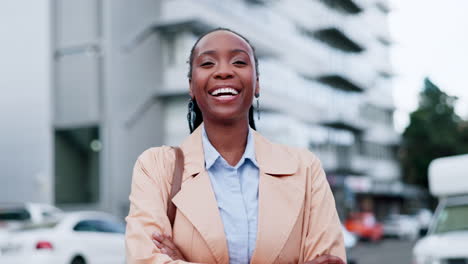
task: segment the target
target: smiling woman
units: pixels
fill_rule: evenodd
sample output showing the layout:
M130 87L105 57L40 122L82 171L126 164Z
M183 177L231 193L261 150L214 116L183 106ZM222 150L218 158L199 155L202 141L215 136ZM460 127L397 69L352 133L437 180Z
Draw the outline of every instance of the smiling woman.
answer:
M255 85L255 98L260 96L258 78L259 73L258 68L258 60L256 56L254 48L245 37L228 29L223 28L211 31L206 33L198 39L192 48L189 59L189 70L188 75L190 86L190 94L192 98L189 109L196 115L189 115L189 124L191 132L203 122L203 118L193 92L192 80L193 75L198 73L200 69L205 70L205 75L211 69L216 68L216 61L220 55L218 49L212 49L203 45L209 38L210 33L221 31L232 33L235 37L237 43L243 48L236 48L234 44L231 50L227 50L227 57L235 61L228 61L227 63L236 66L237 69L242 69L244 74L238 77L244 77L250 78L251 86ZM229 86L229 82L232 82L232 75L223 76L221 68L221 76L219 70L216 74L215 78L225 80L224 84L221 80L208 90L209 94L222 101L230 101L236 97L240 91L240 87L237 87L249 81L244 78L242 78L243 83ZM253 106L250 105L248 114L250 128L256 129L253 116ZM240 83L241 78L234 80L234 82Z
M166 146L147 149L137 160L134 169L126 234L127 263L311 263L344 263L341 259L346 259L341 228L332 194L319 160L309 151L272 143L255 131L252 102L260 93L258 74L258 61L253 47L245 37L228 29L219 28L202 35L192 48L189 60L189 91L190 97L188 118L191 134L180 146L184 156L184 164L181 189L171 201L178 208L173 226L166 214L175 166L175 154L172 148Z

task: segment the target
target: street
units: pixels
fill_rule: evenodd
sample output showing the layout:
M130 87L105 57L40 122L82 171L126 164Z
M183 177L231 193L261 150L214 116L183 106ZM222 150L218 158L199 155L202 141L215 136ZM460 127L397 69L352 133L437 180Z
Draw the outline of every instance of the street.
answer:
M359 242L349 253L350 259L354 259L357 264L396 264L394 263L403 264L412 264L412 249L416 241L410 241L394 239L385 239L380 242L376 243L366 242Z

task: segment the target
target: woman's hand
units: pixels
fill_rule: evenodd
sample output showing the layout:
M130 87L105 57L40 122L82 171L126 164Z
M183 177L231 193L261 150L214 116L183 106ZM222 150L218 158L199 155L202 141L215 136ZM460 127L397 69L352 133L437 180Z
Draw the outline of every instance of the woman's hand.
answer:
M171 235L159 234L155 232L152 236L153 243L159 248L162 253L167 255L173 259L174 260L180 260L185 261L183 255L174 243L173 243Z
M306 264L345 264L345 262L341 259L338 257L327 254L325 254L305 263Z

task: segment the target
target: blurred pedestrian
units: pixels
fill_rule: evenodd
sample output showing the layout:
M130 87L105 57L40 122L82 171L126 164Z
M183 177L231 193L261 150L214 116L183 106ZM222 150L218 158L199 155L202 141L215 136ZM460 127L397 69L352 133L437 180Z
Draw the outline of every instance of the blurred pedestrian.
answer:
M228 29L221 28L206 33L197 40L190 53L188 74L190 99L188 118L191 135L180 145L185 159L181 189L171 201L178 207L175 221L172 227L166 213L176 157L172 148L166 146L148 149L138 158L134 168L130 198L130 211L127 219L126 242L128 263L184 263L189 262L208 263L342 263L346 258L340 223L336 211L334 199L319 160L307 149L298 149L270 142L255 130L253 101L260 96L257 58L254 48L245 37Z

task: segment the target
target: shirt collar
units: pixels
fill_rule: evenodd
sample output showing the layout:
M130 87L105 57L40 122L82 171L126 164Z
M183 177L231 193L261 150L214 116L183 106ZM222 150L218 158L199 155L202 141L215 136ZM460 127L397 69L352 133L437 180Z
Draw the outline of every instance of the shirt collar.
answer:
M203 125L202 130L202 139L205 161L205 167L208 171L218 159L222 158L218 151L213 147L209 140ZM237 167L241 166L245 161L246 159L250 160L258 169L258 165L255 156L255 151L253 134L250 127L249 127L246 147L243 155L236 166Z

